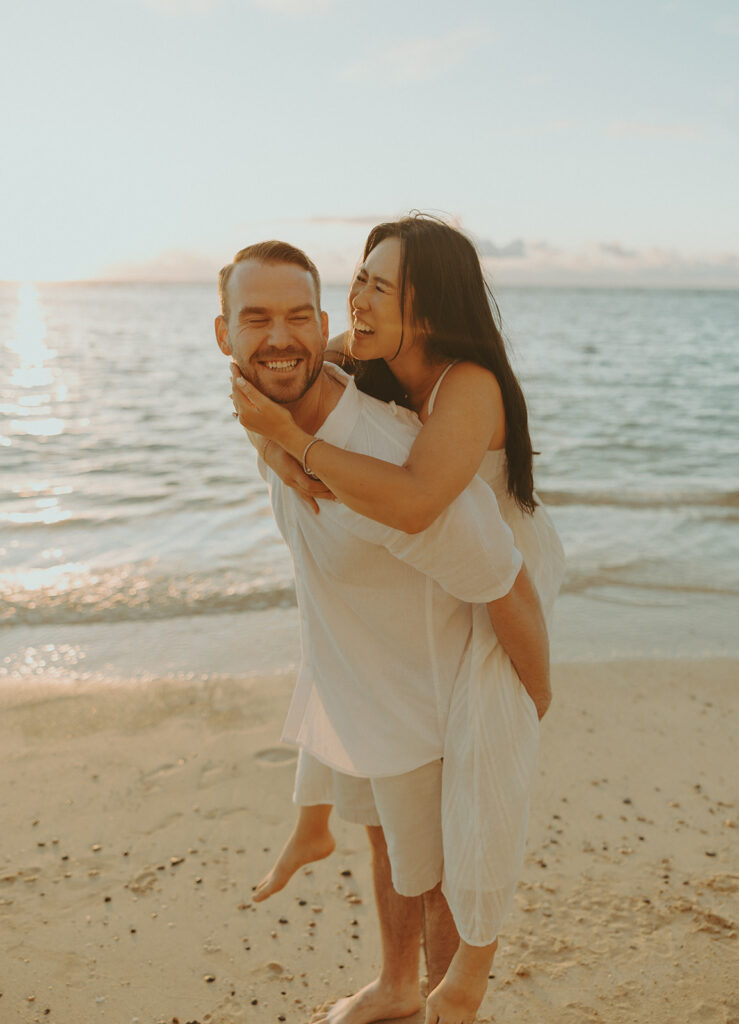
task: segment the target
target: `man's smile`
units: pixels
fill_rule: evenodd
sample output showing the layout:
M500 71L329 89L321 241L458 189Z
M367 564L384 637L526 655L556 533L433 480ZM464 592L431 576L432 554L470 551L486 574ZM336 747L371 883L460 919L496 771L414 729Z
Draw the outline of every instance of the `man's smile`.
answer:
M300 360L296 358L289 359L260 361L263 366L270 370L278 372L286 372L296 368Z

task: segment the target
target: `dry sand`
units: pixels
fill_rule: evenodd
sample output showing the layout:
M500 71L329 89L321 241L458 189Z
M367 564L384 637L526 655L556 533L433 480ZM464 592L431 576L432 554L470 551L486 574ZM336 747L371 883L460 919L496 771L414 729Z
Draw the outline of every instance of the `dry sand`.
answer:
M0 1022L74 1024L302 1022L314 1006L366 983L378 967L378 943L366 840L362 829L333 820L338 849L331 858L297 875L286 890L260 906L250 904L251 888L267 870L290 829L294 753L276 743L293 678L279 677L122 687L30 700L6 690L2 723L0 914L2 922ZM555 666L555 702L542 728L541 764L526 861L514 911L506 924L481 1019L507 1022L701 1022L739 1023L739 880L736 727L737 662L613 662Z

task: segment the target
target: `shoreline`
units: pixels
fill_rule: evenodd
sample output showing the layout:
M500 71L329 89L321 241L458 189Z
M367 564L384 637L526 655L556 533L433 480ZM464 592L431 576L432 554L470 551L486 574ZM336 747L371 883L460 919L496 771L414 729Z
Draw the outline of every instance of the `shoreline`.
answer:
M109 623L22 626L6 625L0 629L0 705L16 698L56 691L66 693L166 678L187 685L195 679L251 677L295 672L300 660L299 618L296 607L246 612ZM551 632L552 665L670 658L691 661L716 658L739 658L739 636L733 626L739 617L739 598L705 595L696 614L695 596L658 593L650 605L633 598L625 587L615 598L612 592L560 595L555 608Z
M364 830L332 819L338 847L333 857L298 874L285 891L258 907L250 902L251 887L265 874L290 829L294 752L277 742L294 675L274 672L246 676L159 680L62 693L56 683L45 693L6 705L0 724L4 753L0 784L4 828L0 837L0 898L5 976L0 986L3 1019L54 1024L198 1021L202 1024L307 1020L313 1007L365 984L380 961ZM736 757L737 659L657 660L599 662L558 664L553 668L555 701L542 726L541 754L524 869L512 914L506 923L480 1019L505 1024L547 1019L560 1024L736 1020L739 1006L732 995L739 914L739 858L737 854Z

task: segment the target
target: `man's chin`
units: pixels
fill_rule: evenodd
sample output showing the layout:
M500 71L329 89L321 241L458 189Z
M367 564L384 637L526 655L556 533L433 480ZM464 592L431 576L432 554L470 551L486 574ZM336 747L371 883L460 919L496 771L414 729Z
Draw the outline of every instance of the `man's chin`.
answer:
M245 374L250 382L263 394L268 398L278 404L287 405L299 401L311 388L320 374L320 365L311 375L305 367L297 374L284 374L284 380L275 373L264 372Z
M258 390L268 398L278 404L287 405L300 400L309 389L312 383L302 374L301 379L285 380L284 382L271 379L265 380L260 374L256 379L252 377L248 378Z

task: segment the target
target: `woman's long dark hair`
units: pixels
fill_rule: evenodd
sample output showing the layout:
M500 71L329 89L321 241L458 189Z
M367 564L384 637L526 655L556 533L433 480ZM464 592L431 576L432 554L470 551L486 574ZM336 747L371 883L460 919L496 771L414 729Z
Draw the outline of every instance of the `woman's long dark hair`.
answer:
M532 513L537 504L533 493L533 454L525 399L509 361L500 327L500 311L483 274L478 255L471 241L463 234L437 218L422 214L414 214L406 218L378 225L372 229L365 245L363 259L386 238L399 238L401 246L400 307L404 310L406 292L410 287L412 316L415 325L423 325L426 336L424 347L430 362L470 361L490 370L495 376L501 389L506 419L506 452L508 467L508 491L522 510ZM354 363L357 386L374 397L407 405L408 401L384 359Z

